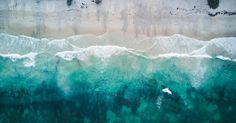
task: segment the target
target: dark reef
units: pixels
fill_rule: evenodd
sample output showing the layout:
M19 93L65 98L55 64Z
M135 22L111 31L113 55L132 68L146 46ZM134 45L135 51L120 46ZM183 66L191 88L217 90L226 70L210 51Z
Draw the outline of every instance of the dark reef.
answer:
M208 4L210 8L214 9L218 8L219 4L219 0L208 0Z

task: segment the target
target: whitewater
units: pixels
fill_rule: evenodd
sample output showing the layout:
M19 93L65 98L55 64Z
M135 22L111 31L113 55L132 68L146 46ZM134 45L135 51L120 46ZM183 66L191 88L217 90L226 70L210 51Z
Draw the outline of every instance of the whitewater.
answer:
M69 61L74 59L83 60L87 59L91 56L95 56L101 58L108 58L117 55L127 54L145 58L150 59L164 58L173 57L190 57L217 58L223 60L236 61L236 42L236 38L232 37L222 38L216 38L209 41L202 41L176 34L172 36L160 37L154 37L150 38L148 37L134 38L128 42L124 39L119 39L122 41L116 41L117 39L108 39L111 37L106 37L106 35L97 36L93 35L84 35L74 36L64 39L38 39L21 35L17 36L1 33L0 35L2 44L0 48L0 56L11 59L13 62L19 59L27 59L32 62L32 65L25 65L29 67L34 66L34 62L35 57L39 54L48 53L55 54L55 56Z

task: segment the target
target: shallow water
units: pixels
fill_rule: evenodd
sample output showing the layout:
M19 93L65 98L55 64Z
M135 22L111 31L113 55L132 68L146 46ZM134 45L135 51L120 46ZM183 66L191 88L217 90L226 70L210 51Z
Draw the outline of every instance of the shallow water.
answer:
M21 55L17 54L0 55L0 122L5 123L71 123L75 122L92 123L128 123L132 122L137 123L191 123L231 123L236 121L236 62L231 58L200 55L190 55L178 54L160 55L156 57L151 57L146 54L116 46L99 46L95 47L90 47L80 50L56 52L43 51ZM13 38L9 37L10 42ZM13 51L13 49L7 52Z

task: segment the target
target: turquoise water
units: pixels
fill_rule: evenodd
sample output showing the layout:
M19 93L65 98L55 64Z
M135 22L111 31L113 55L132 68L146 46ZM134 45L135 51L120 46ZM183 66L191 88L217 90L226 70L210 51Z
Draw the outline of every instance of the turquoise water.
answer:
M23 58L14 61L6 57L0 57L0 123L79 123L157 123L231 123L236 122L236 62L214 58L182 57L168 57L152 59L129 54L122 54L109 57L104 59L93 55L86 60L81 60L75 59L68 61L49 53L42 53L37 55L34 67L25 67ZM162 90L168 88L171 94Z

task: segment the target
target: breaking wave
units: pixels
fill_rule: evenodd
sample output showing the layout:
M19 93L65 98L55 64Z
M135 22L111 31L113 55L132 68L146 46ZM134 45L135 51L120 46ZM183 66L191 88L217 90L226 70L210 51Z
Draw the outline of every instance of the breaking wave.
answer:
M202 41L186 37L182 35L175 35L168 37L157 37L151 38L143 37L130 39L130 38L125 39L121 39L123 41L116 41L120 39L111 39L113 41L109 41L110 36L105 35L99 36L89 35L85 35L75 36L64 39L38 39L21 35L22 36L15 36L7 34L1 33L0 36L0 41L2 45L0 47L0 56L9 58L13 60L27 58L34 62L33 60L36 56L36 54L41 54L45 53L54 54L59 57L67 60L71 60L75 58L80 60L86 57L94 56L102 58L107 58L113 56L113 55L126 54L134 55L151 59L173 57L194 57L215 58L232 61L236 61L236 38L231 37L227 38L219 38L213 39L209 41Z

